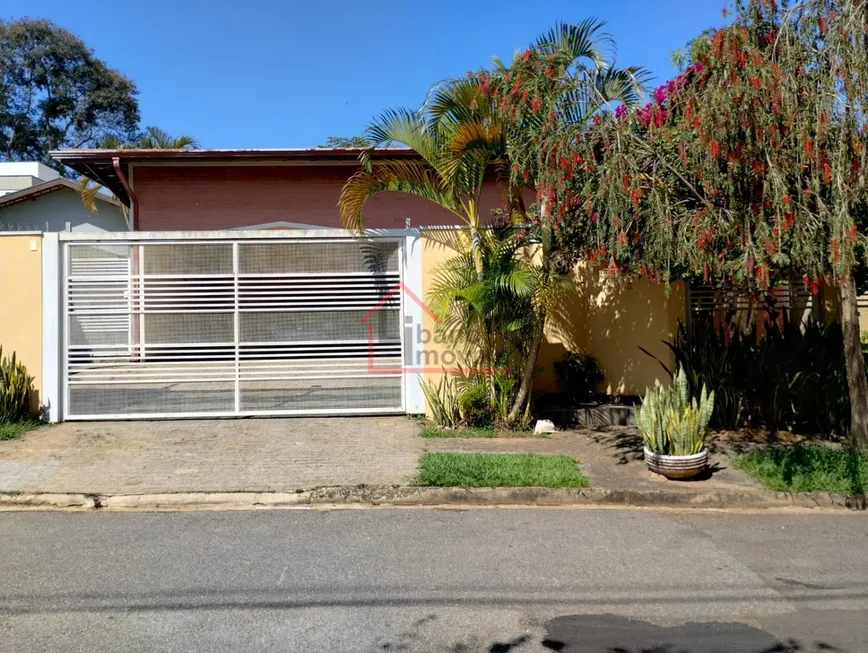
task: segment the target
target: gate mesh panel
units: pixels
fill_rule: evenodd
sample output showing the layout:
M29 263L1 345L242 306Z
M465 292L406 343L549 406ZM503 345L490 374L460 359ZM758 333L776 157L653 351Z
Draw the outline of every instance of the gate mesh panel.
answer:
M400 280L400 247L396 241L298 240L271 242L186 241L171 243L67 243L66 301L68 417L258 414L262 413L398 411L402 406L400 294L395 289Z

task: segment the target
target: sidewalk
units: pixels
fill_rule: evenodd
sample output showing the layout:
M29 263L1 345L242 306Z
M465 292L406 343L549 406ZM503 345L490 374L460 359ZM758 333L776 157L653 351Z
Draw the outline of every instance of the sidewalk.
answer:
M693 481L669 481L648 471L642 458L642 440L631 427L559 431L548 438L527 437L422 439L420 425L404 417L354 417L350 418L310 418L69 423L42 427L14 441L0 442L0 506L165 509L312 505L317 504L468 505L570 505L587 504L716 508L843 507L847 501L835 495L790 495L770 492L731 464L734 451L751 445L710 439L710 469L705 476ZM428 488L412 486L423 451L472 451L559 454L576 458L592 487L579 490L531 488Z
M333 485L387 485L408 483L416 473L422 446L416 425L405 417L368 417L360 418L299 418L101 422L70 422L39 428L17 440L0 442L0 492L37 492L103 494L126 494L200 492L292 492Z
M567 455L578 460L582 470L591 479L591 486L625 490L657 490L664 489L684 492L730 490L763 492L762 484L732 466L732 456L735 452L733 445L713 438L708 444L710 454L708 472L694 480L682 481L671 481L649 471L644 461L642 440L634 427L608 427L604 429L559 430L547 438L519 438L425 439L424 449L431 451L473 451L553 454Z

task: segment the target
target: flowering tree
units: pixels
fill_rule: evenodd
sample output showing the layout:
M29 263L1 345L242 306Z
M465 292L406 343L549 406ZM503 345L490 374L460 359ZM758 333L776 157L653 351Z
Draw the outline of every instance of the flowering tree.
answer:
M531 220L532 226L526 234L528 241L540 245L541 252L539 292L535 304L535 322L515 400L508 421L515 421L528 407L539 351L550 306L557 294L561 276L572 268L585 242L580 231L565 229L563 203L557 205L550 168L563 169L563 178L572 177L574 162L560 159L557 144L553 152L549 149L551 137L563 138L583 132L593 118L613 101L635 105L641 96L647 72L638 67L617 68L604 50L614 50L612 38L603 31L604 22L590 19L578 24L561 24L539 38L533 46L516 56L510 66L469 76L477 103L484 102L491 105L505 132L505 160L509 165L512 193L510 208L523 210L522 193L529 188L535 196L536 206L531 213L514 216L520 221ZM474 147L474 139L468 139L467 147Z
M691 65L675 79L655 91L653 102L634 112L621 107L583 133L552 133L541 145L550 155L544 174L549 201L567 229L580 231L592 246L587 256L607 266L611 274L639 274L665 279L698 276L722 285L762 292L777 280L798 276L816 292L823 280L838 286L851 409L851 433L856 443L868 447L868 387L859 335L853 270L864 255L866 240L866 99L868 95L868 3L864 0L805 0L789 9L773 0L738 0L734 25L698 39L691 46Z

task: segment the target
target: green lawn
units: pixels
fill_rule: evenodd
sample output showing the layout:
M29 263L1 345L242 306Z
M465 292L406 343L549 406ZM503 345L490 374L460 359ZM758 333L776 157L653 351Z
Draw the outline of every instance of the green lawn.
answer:
M421 434L422 438L490 438L497 437L497 431L492 427L458 428L452 429L429 425L424 428Z
M427 452L422 454L419 484L428 486L457 487L587 487L590 481L582 474L576 461L568 456L529 454L436 452Z
M845 449L833 449L820 444L797 444L791 446L771 448L737 456L734 461L735 466L760 480L768 488L777 491L802 492L827 491L847 495L860 494L868 490L868 455Z
M0 422L0 441L15 439L24 433L37 427L41 424L39 421L33 420L32 421L12 422Z

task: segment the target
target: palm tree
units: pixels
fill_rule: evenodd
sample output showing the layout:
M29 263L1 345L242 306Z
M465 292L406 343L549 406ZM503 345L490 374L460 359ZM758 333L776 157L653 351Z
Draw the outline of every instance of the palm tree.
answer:
M479 199L486 173L493 168L501 180L507 179L505 203L513 216L524 221L523 189L536 190L536 175L532 173L526 180L520 180L510 171L517 152L524 157L530 152L543 160L538 133L543 118L525 115L519 122L502 114L491 95L479 92L483 75L504 77L518 61L518 54L510 67L496 60L494 70L436 85L419 111L397 110L386 112L364 132L373 149L397 143L413 149L421 158L414 162L391 160L374 163L369 149L362 157L363 169L344 185L339 203L342 218L347 228L362 229L364 204L379 192L402 191L421 196L456 214L470 229L473 268L480 283L484 280L485 263L480 232ZM581 130L593 114L615 101L633 106L641 97L647 74L642 68L616 68L608 64L603 50L613 48L613 39L602 31L605 23L591 19L575 25L560 24L538 38L532 48L560 62L559 73L552 86L557 96L550 105L561 128ZM533 302L536 324L527 348L521 383L509 416L513 422L528 405L542 335L553 294L547 289L557 285L551 261L558 242L547 221L548 210L544 202L540 208L542 227L535 232L542 249L541 273L545 282L534 285L540 296Z
M481 231L477 251L482 261L483 276L477 276L473 251L460 251L438 267L427 299L432 310L440 319L436 328L445 341L458 349L464 360L472 361L471 368L476 368L473 378L486 377L489 404L495 404L495 368L513 363L533 329L534 309L533 302L539 294L539 269L519 253L525 243L509 225ZM511 404L513 396L508 396L506 410Z
M182 135L175 137L170 136L168 132L157 127L150 126L145 128L144 132L135 143L134 147L138 149L195 149L200 147L199 143L194 137L187 135Z
M578 24L559 24L537 39L534 48L557 64L560 73L548 86L551 96L543 103L554 112L559 130L579 134L594 115L615 101L632 107L641 100L650 73L639 67L618 68L608 64L602 49L607 48L614 56L614 41L604 30L605 22L589 18ZM515 421L529 406L534 376L547 318L560 293L555 290L563 280L564 266L555 266L559 247L558 236L552 226L546 201L542 200L539 206L540 224L535 230L535 239L541 248L540 296L536 302L537 311L534 334L530 342L519 388L508 420ZM530 180L535 185L536 175L548 155L546 140L539 137L540 119L532 115L524 119L531 123L514 130L510 141L511 151L530 152L537 165L524 161L531 171Z
M614 41L603 30L605 23L590 19L577 24L558 24L547 33L540 36L532 47L557 64L558 76L541 81L551 95L544 104L554 112L559 131L581 132L592 116L615 101L631 106L640 102L649 74L640 67L618 68L608 64L604 49L614 52ZM462 123L462 138L456 138L452 145L453 160L457 161L494 140L478 141L473 136L479 125L489 129L495 126L504 130L503 149L498 151L498 175L510 178L507 206L514 215L525 216L522 187L532 189L536 198L537 169L532 160L543 162L547 155L545 139L539 137L543 122L543 114L522 114L520 119L499 119L499 112L487 95L478 94L478 75L464 79L450 81L435 89L429 97L427 109L433 120ZM514 422L529 406L532 384L547 317L562 285L563 270L556 270L552 260L558 257L559 241L548 217L548 207L544 199L539 205L540 225L533 230L533 239L541 248L540 281L535 287L535 325L528 343L520 384L508 420ZM509 171L510 162L523 158L522 166L530 173L525 181ZM496 61L497 74L504 75L510 72L521 58L518 53L510 67Z
M478 142L490 141L488 145L466 150L462 156L456 157L454 152L467 125L452 119L429 120L424 111L413 111L406 109L393 109L385 112L365 130L364 136L371 144L371 148L362 153L362 169L351 177L343 187L338 203L343 223L350 229L361 230L364 224L363 209L368 200L377 193L395 191L410 193L433 202L452 213L470 229L474 266L478 277L482 275L482 259L479 251L480 197L489 161L503 149L503 130L492 130L478 134ZM373 149L394 145L399 144L414 150L419 156L419 160L412 161L395 159L373 162L371 153Z
M132 141L122 141L116 136L111 134L101 137L97 143L97 148L110 150L127 149L195 149L201 146L193 136L183 135L173 138L165 131L156 127L148 126L138 138ZM83 205L89 210L98 214L97 200L99 193L103 192L103 187L86 177L81 177L78 181L78 188ZM128 211L127 207L122 207L124 216L128 221Z

